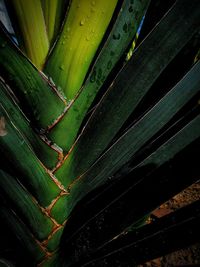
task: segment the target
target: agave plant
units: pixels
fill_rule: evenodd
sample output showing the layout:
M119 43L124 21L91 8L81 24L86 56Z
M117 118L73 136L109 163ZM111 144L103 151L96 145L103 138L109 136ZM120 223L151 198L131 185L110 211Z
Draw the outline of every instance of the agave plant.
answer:
M58 266L133 266L196 241L198 237L199 201L185 208L148 225L144 225L146 219L156 207L199 179L199 163L195 151L199 152L200 138L199 90L200 78L199 48L200 42L200 0L159 1L139 0L94 0L75 0L69 1L33 0L25 1L14 0L5 2L14 31L12 35L2 24L0 31L0 148L1 154L0 187L2 236L0 262L3 266ZM184 233L181 242L179 236Z

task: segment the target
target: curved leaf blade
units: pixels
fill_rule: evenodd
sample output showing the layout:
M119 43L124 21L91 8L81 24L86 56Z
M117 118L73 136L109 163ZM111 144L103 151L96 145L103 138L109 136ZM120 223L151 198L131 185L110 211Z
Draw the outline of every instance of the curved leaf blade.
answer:
M186 0L176 2L172 8L138 48L131 59L118 75L112 86L109 89L100 102L83 131L75 146L60 169L56 172L57 178L66 179L65 184L68 184L88 169L97 159L135 108L160 74L181 49L190 39L200 26L199 20L200 14L200 2L196 0L190 3ZM67 177L71 177L69 181Z
M48 172L41 163L36 156L30 147L28 142L25 137L21 134L9 117L3 106L0 103L0 124L1 128L0 141L0 150L3 156L4 154L4 159L11 163L12 162L13 169L19 173L20 173L20 178L22 178L22 183L31 188L31 192L36 198L38 202L44 206L48 206L51 202L60 192L60 190L57 186ZM10 172L9 168L7 171Z
M58 154L40 139L37 134L35 134L30 125L17 104L8 92L9 88L1 81L0 82L0 102L7 111L9 116L12 120L13 122L20 131L24 135L31 145L36 154L39 158L46 166L50 168L54 168L55 167L58 160Z
M49 43L46 30L44 18L42 9L41 2L37 0L22 1L18 0L12 0L11 3L12 10L16 15L10 14L12 18L17 18L13 21L13 25L19 29L18 33L20 33L20 39L22 39L23 45L26 53L29 58L37 67L37 68L42 69L49 49Z
M111 1L103 0L99 1L81 0L72 0L63 28L62 32L50 55L45 67L44 71L61 89L69 100L73 99L79 90L82 84L88 69L99 45L103 37L114 12L118 0L109 0Z
M81 124L93 100L110 73L111 73L119 59L124 56L125 51L134 37L139 26L141 20L148 6L149 2L148 0L141 1L137 0L131 6L129 0L124 0L119 13L107 39L93 65L92 69L83 85L79 94L75 99L62 119L50 132L49 135L51 139L66 151L69 151L76 137ZM67 132L67 140L65 137Z
M4 192L4 196L10 201L12 209L16 209L21 216L19 217L23 217L25 218L25 222L31 229L33 233L39 240L43 240L46 239L51 232L53 227L53 223L52 222L42 211L33 199L31 195L22 187L18 181L11 176L4 172L5 171L0 170L0 189Z
M2 27L0 27L0 66L1 76L10 87L14 89L14 93L19 99L24 111L27 116L36 122L39 128L45 128L53 123L62 113L64 109L65 105L63 101L56 94L56 92L48 81L28 60L12 42L6 34Z
M69 231L65 228L67 239L65 242L65 247L71 256L67 258L70 263L75 262L85 255L89 254L105 244L133 224L138 222L139 220L173 196L199 179L199 167L198 162L193 153L194 149L199 150L200 123L200 114L195 119L153 153L149 158L137 166L129 176L117 184L110 188L104 197L112 195L116 188L119 194L114 194L114 198L106 205L101 207L101 210L95 211L89 219L73 232ZM151 171L142 172L143 167L147 167L152 166ZM128 203L137 203L137 205L133 205L131 209ZM148 201L142 201L144 194ZM125 190L120 191L120 184ZM142 173L136 174L140 168ZM180 173L183 179L178 179ZM101 204L97 202L97 206ZM76 249L76 253L72 252ZM127 184L124 187L123 183Z

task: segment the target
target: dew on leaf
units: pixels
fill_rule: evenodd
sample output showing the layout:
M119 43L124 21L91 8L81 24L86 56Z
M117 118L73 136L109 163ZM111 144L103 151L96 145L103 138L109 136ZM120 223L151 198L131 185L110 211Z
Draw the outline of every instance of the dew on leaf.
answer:
M126 34L128 31L128 26L126 22L123 26L123 30Z
M112 65L112 61L110 59L107 64L107 69L111 69Z
M130 13L133 12L133 7L131 6L130 5L129 10Z
M85 23L85 19L82 19L80 22L80 26L83 26Z
M94 6L95 6L96 2L95 1L91 1L91 5Z
M117 34L113 34L113 39L115 40L119 40L120 38L120 34L119 33Z

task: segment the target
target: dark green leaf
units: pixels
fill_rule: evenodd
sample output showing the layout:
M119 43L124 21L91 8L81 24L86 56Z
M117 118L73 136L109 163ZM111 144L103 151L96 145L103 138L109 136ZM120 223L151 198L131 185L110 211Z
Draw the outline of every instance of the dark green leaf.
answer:
M134 37L139 26L139 24L147 8L149 1L147 0L142 1L136 0L132 6L129 0L124 0L119 13L106 41L97 58L93 65L92 69L88 75L87 79L84 83L80 93L77 97L74 102L60 122L51 130L50 134L50 138L65 150L69 151L76 137L78 131L87 111L95 97L97 93L121 57L125 57L124 56L125 51ZM67 131L67 139L63 138L66 136Z
M39 72L28 60L12 42L6 34L4 30L0 26L0 66L1 76L10 87L14 89L14 93L19 99L25 113L28 117L37 122L37 126L42 128L46 128L50 125L61 115L64 110L65 105L63 101L59 98L54 89L53 85L48 81L46 77Z
M87 183L92 183L92 186L96 187L96 184L102 184L110 176L122 167L125 163L129 161L132 156L151 138L185 105L199 90L200 74L199 76L200 68L200 63L197 63L191 70L171 91L167 94L146 114L122 136L109 150L104 153L101 157L89 170L84 176L84 179L87 179ZM76 147L75 147L63 167L55 175L60 178L65 185L69 185L72 182L80 168L78 164L85 163L85 155L82 161L78 161L79 154L73 154L77 152Z
M40 261L44 258L45 254L44 252L36 241L31 234L27 226L19 219L14 212L6 207L1 205L1 210L0 217L6 222L17 237L23 246L25 251L29 256L29 260L33 261L32 262L36 261Z
M68 251L71 256L66 260L69 262L77 262L79 258L91 253L119 234L132 224L137 222L146 215L159 206L164 202L179 192L199 179L199 167L198 160L195 155L199 148L200 143L200 114L180 132L163 145L146 160L133 170L128 176L111 186L96 198L93 195L93 201L88 201L89 204L82 207L83 211L80 212L81 208L80 204L79 216L81 222L77 222L78 226L73 226L73 214L66 227L64 236L67 237L63 242L65 242L64 248ZM86 222L82 217L86 217ZM130 210L130 202L132 204ZM151 170L148 170L148 165Z
M13 170L20 174L20 178L22 179L23 183L31 189L32 194L36 197L39 202L45 206L49 205L53 198L57 197L61 190L59 189L50 173L45 169L32 150L28 142L24 136L20 132L12 121L8 114L2 105L0 103L0 151L3 155L3 159L8 161L12 166ZM10 172L10 169L7 170Z
M18 181L11 176L1 170L0 171L0 190L4 192L4 195L10 203L12 209L16 209L21 216L21 218L25 217L25 221L29 226L36 237L41 240L46 239L51 232L53 228L53 224L51 220L43 213L41 209L37 203L33 198L28 191L26 191Z
M56 153L56 151L52 149L39 138L37 134L36 135L32 129L31 130L30 124L22 112L12 96L9 93L9 89L1 80L0 83L0 102L2 106L6 109L7 113L13 122L23 135L24 135L31 145L33 149L39 158L46 166L50 168L54 168L55 167L58 160L58 153Z
M199 19L200 15L200 2L196 0L191 3L186 0L179 0L172 8L138 48L131 59L118 75L116 79L103 98L92 115L88 123L70 154L61 168L57 171L56 175L60 178L65 179L65 184L68 184L88 169L101 154L108 145L117 132L150 88L160 74L181 49L190 39L198 29L200 25Z

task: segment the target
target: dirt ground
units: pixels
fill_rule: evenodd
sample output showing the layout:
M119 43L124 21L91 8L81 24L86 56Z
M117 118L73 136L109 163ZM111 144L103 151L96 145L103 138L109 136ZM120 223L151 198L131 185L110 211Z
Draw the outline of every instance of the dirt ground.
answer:
M160 258L150 261L142 265L138 266L139 267L196 267L200 267L200 240L199 243L195 244L194 245L184 249L175 252L164 256ZM200 182L198 182L189 187L165 203L152 213L157 217L161 217L172 212L193 202L200 199Z

